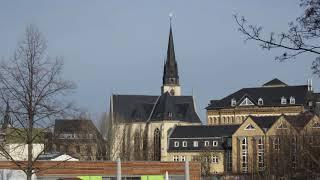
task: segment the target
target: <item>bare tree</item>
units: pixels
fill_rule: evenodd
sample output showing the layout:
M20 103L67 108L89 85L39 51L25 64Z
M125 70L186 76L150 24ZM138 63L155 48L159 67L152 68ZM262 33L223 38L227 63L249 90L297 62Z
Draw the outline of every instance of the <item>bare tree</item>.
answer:
M28 180L31 179L31 175L40 171L34 167L36 161L43 150L37 154L33 154L33 145L39 138L43 137L43 133L52 127L53 123L52 119L60 118L71 107L71 103L65 103L64 97L75 87L73 83L62 79L61 75L63 66L62 58L56 58L51 61L47 54L47 42L44 37L35 26L29 25L26 29L24 38L18 44L18 46L13 56L10 60L2 62L0 66L0 100L3 105L9 104L10 123L9 126L11 133L6 134L7 139L11 137L20 139L18 143L27 147L27 162L18 162L9 152L4 146L0 146L1 149L6 158L11 161L26 174Z
M302 15L297 18L295 22L290 22L288 32L284 32L280 33L271 32L268 36L264 36L262 30L264 29L260 26L248 24L246 19L237 15L234 16L236 22L238 26L238 30L244 35L246 41L253 40L259 42L262 49L270 50L277 48L283 49L284 52L274 58L279 61L283 61L294 58L302 54L308 53L313 54L318 57L313 61L311 68L314 74L318 75L320 78L320 47L318 43L320 36L320 0L301 0L300 7L303 8L304 12Z

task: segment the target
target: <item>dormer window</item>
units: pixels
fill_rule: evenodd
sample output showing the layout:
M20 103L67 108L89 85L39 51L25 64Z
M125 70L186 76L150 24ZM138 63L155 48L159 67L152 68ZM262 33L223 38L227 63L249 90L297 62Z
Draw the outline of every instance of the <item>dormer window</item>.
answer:
M233 98L231 101L231 106L236 106L236 99Z
M172 111L171 113L170 111L168 114L168 117L172 117L173 115Z
M183 147L187 147L187 141L183 141L182 145Z
M295 104L295 98L291 96L290 99L290 104Z
M281 97L281 103L282 105L287 104L287 99L285 97Z
M175 141L174 143L174 147L179 147L179 141Z
M258 105L261 105L259 106L263 105L263 100L264 99L260 98L258 100Z
M246 106L255 105L247 98L246 98L241 102L240 106Z

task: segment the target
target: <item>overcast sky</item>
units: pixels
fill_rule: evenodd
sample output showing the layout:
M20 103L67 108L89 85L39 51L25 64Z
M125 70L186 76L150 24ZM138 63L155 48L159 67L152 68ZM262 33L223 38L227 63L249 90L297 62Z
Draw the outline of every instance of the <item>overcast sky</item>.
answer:
M237 28L232 15L237 14L245 16L250 23L263 25L266 32L275 31L287 31L288 22L293 20L302 13L299 4L299 0L256 0L246 1L232 0L216 1L212 0L192 1L183 0L135 1L106 0L102 1L61 0L51 1L10 1L0 1L0 58L9 58L16 47L18 40L22 38L25 28L29 24L35 24L48 39L48 48L50 56L63 56L65 61L64 77L75 82L77 86L76 92L71 97L79 106L90 111L95 118L101 112L109 111L109 98L112 93L121 94L136 94L159 95L162 82L163 65L166 53L169 29L169 13L174 12L173 27L175 49L183 95L195 95L199 114L203 121L205 117L205 108L210 99L219 99L241 88L260 86L265 82L276 77L289 84L306 84L308 78L312 77L310 67L314 56L310 55L301 56L289 62L283 63L275 62L274 57L280 51L262 51L255 42L244 43L244 38ZM313 76L314 88L319 91L319 78Z

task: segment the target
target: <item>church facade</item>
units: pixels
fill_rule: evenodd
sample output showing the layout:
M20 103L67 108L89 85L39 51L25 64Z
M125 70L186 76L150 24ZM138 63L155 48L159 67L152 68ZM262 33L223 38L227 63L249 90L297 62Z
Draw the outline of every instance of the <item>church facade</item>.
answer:
M168 138L173 128L178 125L201 125L201 121L196 111L195 104L193 96L186 96L182 95L179 81L178 66L175 56L173 36L171 25L170 26L169 38L166 61L164 65L163 76L163 83L161 89L161 94L156 96L150 95L112 95L110 99L110 126L108 139L109 149L109 156L112 161L120 157L123 160L143 160L166 161L170 161L167 151L168 147Z

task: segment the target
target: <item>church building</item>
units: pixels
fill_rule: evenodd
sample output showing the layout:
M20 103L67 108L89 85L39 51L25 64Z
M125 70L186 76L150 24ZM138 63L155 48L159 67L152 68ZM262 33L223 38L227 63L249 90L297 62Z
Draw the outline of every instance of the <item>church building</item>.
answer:
M109 135L108 144L111 144L108 150L111 161L120 158L123 160L145 160L166 161L168 157L167 151L168 147L168 138L173 128L178 125L182 126L187 125L201 125L200 119L197 113L193 96L186 96L182 95L179 81L178 66L175 56L173 34L171 24L170 25L169 38L166 61L164 65L163 76L163 82L160 95L123 95L113 94L110 99L110 122L112 127L109 131Z

